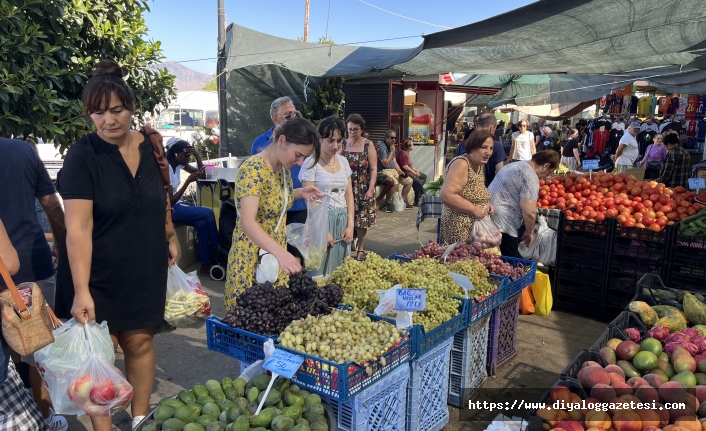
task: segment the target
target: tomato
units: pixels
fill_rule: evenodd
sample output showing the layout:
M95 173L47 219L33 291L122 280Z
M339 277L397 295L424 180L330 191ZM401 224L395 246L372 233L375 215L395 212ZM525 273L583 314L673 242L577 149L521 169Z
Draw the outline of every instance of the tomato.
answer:
M638 221L639 222L635 223L635 227L638 228L642 228L644 229L645 227L646 226Z
M544 198L543 197L547 196L548 192L542 189L540 189L539 192L539 197L540 197Z
M667 204L671 201L670 196L666 194L662 194L659 199L659 201L662 205L666 205Z
M643 200L642 199L640 196L637 196L633 197L632 201L636 203L642 203Z
M689 216L689 214L685 212L686 213L682 213L678 214L678 218L679 220L683 220L685 218Z
M655 218L652 217L648 215L644 215L646 216L643 216L643 225L644 223L647 227L648 226L652 224L655 223Z
M666 204L659 210L666 214L672 212L674 209L673 205L671 204Z
M597 209L597 212L602 213L606 213L604 212L608 209L603 205L600 205Z
M649 226L646 228L655 232L659 232L662 230L662 226L661 226L657 224L653 224Z
M620 224L623 226L626 227L635 227L635 221L631 220L627 220Z
M580 199L582 195L582 192L577 191L574 193L574 197L577 199Z
M547 206L549 205L549 203L547 199L542 199L541 202L542 205Z
M583 190L587 190L592 188L590 187L596 187L589 182L587 181L582 184L582 185ZM595 191L595 188L594 189Z
M560 180L557 178L555 178L552 180L552 184L556 185L560 184Z
M655 218L658 218L665 217L665 213L662 211L657 211L655 214Z
M558 192L558 196L561 197L562 197L566 196L566 192L562 189L561 188Z
M579 216L578 218L579 220L583 220L584 221L588 219L584 216Z
M619 192L623 190L624 188L623 184L619 182L618 182L614 184L613 189L617 192Z
M582 193L583 196L590 196L591 192L589 189L584 189Z
M686 192L685 188L681 186L678 186L674 188L674 190L675 192L681 194Z
M668 221L663 218L662 218L655 220L655 224L659 225L661 227L667 226L666 225Z
M613 208L611 208L606 211L605 215L610 218L618 216L618 212L617 209Z
M644 189L644 192L650 195L655 194L656 194L657 190L653 187L651 186Z
M677 214L681 214L686 213L687 209L685 207L681 206L679 208L678 206L676 210Z
M595 219L597 212L592 210L589 210L589 213L587 217L591 219Z
M549 193L549 196L552 198L556 199L558 196L557 192L553 191Z
M656 211L660 211L663 205L662 204L658 202L653 205L653 209Z
M674 196L675 194L674 190L669 188L665 188L663 192L665 194L670 197Z
M589 216L590 212L590 210L588 209L583 209L580 214L585 217Z
M652 208L653 206L653 202L650 200L646 200L648 201L643 201L643 206L644 204L645 208Z
M540 187L545 185L546 183L544 179L540 180Z
M633 205L633 206L635 209L635 210L639 211L646 207L644 205L644 204L640 202L638 202Z
M600 202L599 200L595 199L590 202L590 206L594 208L594 209L599 207L601 203Z
M558 202L560 203L556 203L558 204L556 205L559 210L564 210L566 208L566 204L561 202Z
M632 196L639 196L642 192L641 188L637 187L633 187L630 192Z
M697 212L701 211L704 208L702 204L696 203L695 202L692 206L693 209Z

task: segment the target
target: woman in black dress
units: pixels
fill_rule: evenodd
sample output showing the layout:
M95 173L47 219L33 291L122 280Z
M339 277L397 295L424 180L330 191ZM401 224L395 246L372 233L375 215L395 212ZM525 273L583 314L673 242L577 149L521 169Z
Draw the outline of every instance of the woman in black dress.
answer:
M80 323L87 321L107 321L113 340L123 349L127 378L134 390L132 404L133 426L148 413L156 366L153 342L154 328L162 323L166 298L167 268L173 264L177 254L173 232L168 239L165 230L167 198L160 170L150 140L143 134L130 128L132 115L135 111L134 96L122 78L123 74L117 62L103 61L96 65L93 76L83 91L82 102L97 131L78 140L68 151L59 180L59 189L64 201L67 233L66 250L60 258L57 285L57 314L71 315ZM110 417L91 417L94 431L109 431L112 427Z

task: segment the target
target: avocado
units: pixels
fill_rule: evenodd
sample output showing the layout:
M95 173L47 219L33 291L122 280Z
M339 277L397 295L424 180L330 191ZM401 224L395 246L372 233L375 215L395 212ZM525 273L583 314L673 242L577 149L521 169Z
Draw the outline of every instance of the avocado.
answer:
M161 431L162 429L163 422L158 420L154 421L153 421L146 425L142 428L142 431Z
M213 390L215 391L210 391L209 394L215 401L220 401L226 399L225 393L221 390Z
M324 416L323 415L325 414L325 410L322 404L316 404L309 406L305 413L311 413Z
M313 405L320 404L321 404L321 399L319 395L315 394L309 394L305 399L305 407L309 407Z
M255 428L250 430L251 431L267 431L267 429L263 427L259 427Z
M300 391L299 395L303 397L304 398L306 398L310 393L308 391L304 390L300 390Z
M232 401L227 399L216 402L215 404L219 407L221 411L225 411L232 406L236 404Z
M227 411L222 411L219 416L218 419L218 421L228 424L229 423L227 419Z
M207 414L203 414L197 418L195 422L203 426L203 427L207 427L210 424L217 421L217 418Z
M261 410L260 414L249 417L249 422L250 426L255 427L263 427L268 428L272 422L275 416L275 411L271 409L266 409L262 411Z
M164 398L160 403L160 405L163 405L168 406L176 410L177 409L186 405L186 404L175 398Z
M249 424L248 419L244 416L240 416L233 425L232 431L248 431L250 427Z
M196 402L196 397L193 393L193 392L186 390L182 390L178 395L178 399L184 403L184 404L188 404Z
M328 425L326 422L322 422L318 421L320 422L315 422L310 426L310 430L313 431L329 431Z
M297 425L289 430L290 431L311 431L308 425L304 424L297 424Z
M257 376L256 376L252 379L253 385L259 389L260 391L264 391L268 386L271 379L271 377L266 374L261 374Z
M196 417L200 416L202 411L202 406L196 403L191 403L186 406L187 407L188 407Z
M310 422L310 427L312 426L314 422L322 422L327 423L327 422L326 418L322 415L318 415L313 413L306 413L302 416Z
M254 415L257 410L259 406L260 405L256 402L251 402L253 403L249 403L246 409L246 411L247 411Z
M299 424L306 425L308 428L309 424L309 421L302 417L302 418L297 419L295 422L298 426Z
M295 423L293 419L288 417L284 415L280 415L275 417L272 421L271 426L272 431L287 431L294 427Z
M227 411L227 419L228 423L232 423L235 422L238 417L242 415L242 410L240 409L236 406L231 406Z
M233 386L233 382L232 378L225 376L227 377L223 377L221 381L221 388L225 391L226 388L231 387Z
M205 431L205 427L199 424L194 422L195 423L189 423L184 427L183 431Z
M245 393L245 387L247 383L243 378L237 378L233 383L233 387L236 391L238 396L243 396Z
M216 421L218 422L214 422L210 423L206 429L206 431L225 431L227 425L220 421Z
M173 417L182 421L186 424L187 423L194 422L199 416L199 414L196 414L193 409L189 406L185 406L176 410Z
M215 399L207 395L203 396L204 395L200 396L196 399L196 403L203 406L204 405L208 403L215 403Z
M249 402L253 402L256 401L259 395L259 391L257 387L254 387L250 389L247 394L247 398Z
M205 384L205 386L209 392L209 393L215 391L215 390L222 391L223 391L223 389L218 381L214 380L208 380Z
M224 389L224 393L226 398L233 401L239 396L237 390L233 387L229 387Z
M299 393L301 390L299 386L297 385L290 385L288 389L291 392L297 395L299 395Z
M161 421L165 421L173 416L176 409L173 408L165 405L161 405L157 407L157 408L154 412L154 418L157 420Z
M234 401L236 406L237 406L243 410L247 409L249 402L246 398L241 396L241 397L236 398Z
M185 422L177 418L171 418L164 422L163 426L162 427L162 431L183 431L184 427L187 426Z
M290 380L279 376L275 381L273 384L273 388L280 392L282 392L290 387Z
M295 394L290 391L285 391L284 396L284 404L287 406L291 406L295 404L297 404L304 408L305 404L305 398Z
M213 403L208 403L203 406L201 413L203 415L208 415L213 417L216 418L220 415L221 411L221 410L217 404Z
M210 395L208 390L205 386L201 385L195 385L191 388L193 393L197 398L202 396L206 396Z
M269 393L268 392L267 397L264 404L265 407L273 406L279 403L280 401L280 394L277 390L273 389L271 389ZM258 396L257 400L258 404L261 401L265 394L265 392L261 392Z

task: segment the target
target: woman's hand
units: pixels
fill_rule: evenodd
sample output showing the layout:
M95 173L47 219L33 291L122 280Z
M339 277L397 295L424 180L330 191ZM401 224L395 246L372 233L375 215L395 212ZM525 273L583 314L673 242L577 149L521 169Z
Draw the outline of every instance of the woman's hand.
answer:
M487 212L488 215L492 215L494 212L494 208L489 202Z
M472 216L477 220L482 220L488 213L485 208L481 207L482 206L473 205L473 206L470 211Z
M71 314L78 323L83 324L90 322L94 322L96 319L94 302L90 293L80 294L80 293L75 294L73 304L71 310Z
M534 234L533 229L528 229L530 230L525 230L525 231L521 239L525 246L529 248L532 243Z
M329 247L333 247L335 244L334 238L333 237L330 232L327 235L327 242Z
M176 242L176 237L171 237L173 238L168 241L168 253L169 251L168 266L170 267L174 265L178 256L178 252Z
M372 189L368 188L368 190L365 195L365 200L370 200L374 198L374 189Z
M342 239L346 244L350 244L352 242L353 238L354 230L354 226L352 225L348 225L342 234Z
M299 273L303 270L300 261L298 259L288 252L286 252L280 257L276 257L278 261L279 265L286 274L291 275Z
M319 189L314 186L306 186L308 187L303 187L301 190L301 197L306 200L307 200L311 198L315 199L319 199L324 197L324 194Z

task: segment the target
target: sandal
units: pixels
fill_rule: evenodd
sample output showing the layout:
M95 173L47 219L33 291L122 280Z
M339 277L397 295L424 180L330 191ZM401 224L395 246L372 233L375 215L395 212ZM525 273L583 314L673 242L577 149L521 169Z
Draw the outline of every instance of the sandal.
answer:
M357 255L356 260L361 261L365 261L365 252L362 250L357 250ZM363 255L361 259L361 254Z

